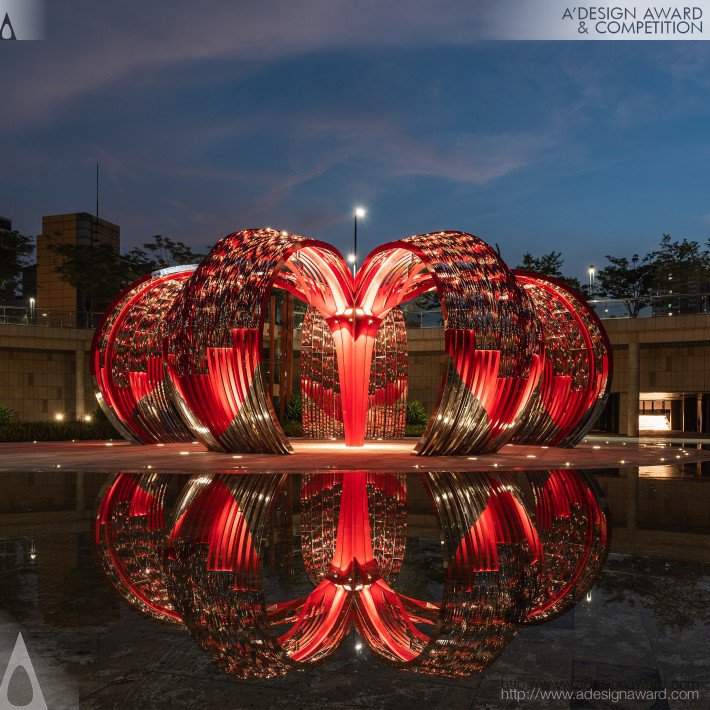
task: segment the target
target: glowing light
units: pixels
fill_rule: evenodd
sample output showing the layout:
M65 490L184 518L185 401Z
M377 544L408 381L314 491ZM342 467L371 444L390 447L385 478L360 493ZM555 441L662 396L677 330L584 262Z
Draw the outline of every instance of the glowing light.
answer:
M639 415L639 431L668 431L671 429L669 419L664 415L649 415L645 414L643 415Z
M85 414L83 417L83 421L88 423L92 422L93 418L92 415L88 414Z
M66 416L62 413L57 413L54 415L54 419L59 422L63 421L65 417Z
M365 208L361 207L356 207L354 211L354 213L355 217L359 218L363 218L365 217L367 213Z
M347 256L348 263L353 264L355 264L357 259L355 254L351 253Z

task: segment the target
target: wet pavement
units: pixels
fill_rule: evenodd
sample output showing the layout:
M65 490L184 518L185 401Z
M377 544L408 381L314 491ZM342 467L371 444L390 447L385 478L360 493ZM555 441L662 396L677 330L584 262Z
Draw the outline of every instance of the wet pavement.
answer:
M610 506L613 527L611 553L595 585L573 609L544 624L521 628L499 658L484 670L461 679L429 676L396 669L375 658L352 629L336 654L314 668L271 679L237 679L220 671L184 630L153 622L129 607L102 573L92 540L98 494L109 475L68 471L7 473L0 478L0 676L3 672L20 631L49 708L217 707L232 708L292 707L445 708L570 707L707 708L710 696L710 553L709 476L684 460L656 471L634 467L598 470L595 476ZM436 596L437 579L431 570L431 543L436 544L436 520L420 497L409 502L410 536L400 582L406 590ZM665 689L669 697L651 700L543 698L544 692L643 691ZM267 583L283 584L281 552L265 562ZM26 679L12 680L9 698L18 705L30 698ZM177 477L180 486L188 476Z

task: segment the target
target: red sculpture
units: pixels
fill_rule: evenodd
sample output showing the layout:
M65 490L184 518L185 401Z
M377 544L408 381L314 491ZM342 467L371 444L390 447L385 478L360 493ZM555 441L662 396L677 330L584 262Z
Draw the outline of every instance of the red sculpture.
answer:
M339 439L344 437L343 416L335 343L325 320L314 307L308 307L301 330L301 386L303 417L303 437L319 439ZM396 439L404 437L406 420L407 383L407 339L405 322L400 308L393 308L383 320L376 336L369 378L367 412L365 439Z
M519 443L558 446L573 446L585 436L601 412L606 401L611 383L611 346L604 329L596 314L581 295L557 279L532 272L514 271L515 276L533 300L537 316L542 326L545 349L545 359L543 372L517 427L513 440Z
M428 472L415 477L427 492L439 526L443 580L442 598L425 600L400 592L399 577L406 564L408 477L402 474L335 472L300 476L300 549L311 591L292 597L273 599L274 581L264 585L266 561L280 549L286 567L297 568L292 546L284 553L285 537L278 544L274 535L275 510L289 505L282 493L288 486L285 475L226 474L193 476L185 486L166 529L162 524L164 479L121 476L109 487L97 517L97 538L110 579L129 602L156 617L182 621L200 647L208 653L223 671L241 677L268 677L306 668L333 655L353 626L375 655L397 668L452 677L469 675L490 665L512 640L519 626L544 622L568 610L588 592L603 566L610 545L606 507L591 477L570 469L525 474ZM150 546L152 557L146 554L146 531L161 530L162 538ZM136 547L135 561L130 562L131 543ZM284 535L291 540L294 531L290 526Z
M140 612L156 620L181 625L181 620L168 596L163 572L162 559L166 537L164 508L165 494L172 478L165 474L140 474L120 473L109 479L102 492L94 529L94 542L104 570L113 584L127 601Z
M93 338L91 356L91 370L97 384L97 400L103 411L126 439L141 444L178 441L189 441L194 438L174 405L169 391L170 387L163 363L162 342L166 315L194 269L194 265L168 269L164 269L145 276L129 286L110 305L98 325Z
M148 335L137 337L129 314L131 307L143 309L144 280L130 287L109 310L97 334L92 361L100 393L124 434L141 442L181 439L188 431L212 450L265 453L289 453L292 449L276 419L261 371L262 332L268 300L273 286L287 290L316 310L326 326L335 352L338 389L315 391L324 384L311 380L307 394L329 414L323 430L336 432L341 416L346 445L362 446L368 429L368 412L381 405L402 409L402 380L380 387L377 363L372 364L378 332L397 307L422 293L436 290L441 300L449 365L441 386L437 408L414 452L425 455L493 452L513 439L572 445L584 435L600 411L609 382L611 350L599 322L580 297L550 279L512 273L493 249L474 236L459 232L437 232L392 242L374 250L354 277L337 250L322 242L268 229L235 232L221 240L194 272L161 300L152 317ZM563 331L571 348L582 342L584 353L571 359L549 335L553 328ZM400 431L383 423L371 433ZM121 360L117 343L131 352L131 358ZM553 317L559 307L565 315L564 325ZM156 274L152 280L154 293L162 276Z

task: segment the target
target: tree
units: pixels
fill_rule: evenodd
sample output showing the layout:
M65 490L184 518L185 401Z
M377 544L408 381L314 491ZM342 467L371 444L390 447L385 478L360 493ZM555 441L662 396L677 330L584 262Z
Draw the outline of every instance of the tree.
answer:
M0 234L0 298L5 301L13 301L24 267L29 266L28 257L34 252L33 240L29 237L21 234L16 230Z
M654 275L654 267L647 257L641 259L637 253L630 258L606 255L606 259L611 263L598 271L596 278L600 293L614 299L622 299L630 317L637 317L642 309L652 301L645 296L650 296Z
M146 274L158 269L174 266L196 263L202 260L203 255L192 251L190 247L182 242L177 242L161 235L155 235L152 240L121 255L106 244L79 245L69 244L50 244L50 249L61 258L61 264L56 267L62 280L76 289L79 306L79 310L87 312L101 312L111 300L126 286Z
M648 255L645 260L653 267L653 287L657 294L667 294L690 295L707 291L710 280L710 239L703 248L697 241L689 241L685 238L680 241L672 241L670 235L665 233L660 241L659 248Z
M80 245L72 244L50 244L50 248L62 261L55 267L60 276L61 280L75 288L77 293L78 309L85 312L97 312L103 310L121 289L124 283L122 258L109 244Z
M135 247L125 254L126 261L134 266L145 267L144 273L154 270L173 266L193 264L199 263L206 255L192 251L191 247L180 241L176 241L159 234L153 236L151 241L146 242L140 247Z
M534 272L549 276L559 280L585 295L586 295L586 289L577 278L565 276L562 271L564 261L561 252L552 251L539 257L534 257L530 251L524 253L522 263L515 268Z

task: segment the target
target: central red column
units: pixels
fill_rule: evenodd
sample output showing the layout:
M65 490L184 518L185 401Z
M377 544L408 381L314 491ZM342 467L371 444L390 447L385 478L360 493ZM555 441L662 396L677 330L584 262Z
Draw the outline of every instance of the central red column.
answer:
M363 446L365 438L369 377L376 336L382 319L371 315L367 315L358 309L349 309L344 313L326 319L334 340L338 365L346 446Z

